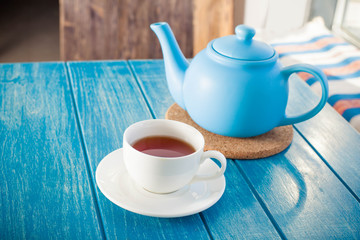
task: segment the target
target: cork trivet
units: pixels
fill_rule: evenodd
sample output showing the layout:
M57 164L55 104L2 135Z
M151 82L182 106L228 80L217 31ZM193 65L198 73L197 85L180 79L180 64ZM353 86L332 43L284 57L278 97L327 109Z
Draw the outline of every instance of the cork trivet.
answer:
M165 117L166 119L175 120L191 125L200 131L203 135L205 139L205 150L217 150L223 153L226 158L237 159L255 159L262 158L274 155L286 149L291 143L293 136L293 129L292 125L277 127L266 133L258 136L247 138L238 138L219 135L208 131L202 128L193 121L185 110L184 110L175 103L167 110Z

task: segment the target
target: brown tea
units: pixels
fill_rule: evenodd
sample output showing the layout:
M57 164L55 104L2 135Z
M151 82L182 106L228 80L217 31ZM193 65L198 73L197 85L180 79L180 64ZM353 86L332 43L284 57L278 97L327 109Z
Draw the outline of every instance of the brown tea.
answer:
M194 147L187 143L182 140L173 137L165 136L149 136L151 137L146 137L139 140L135 142L132 146L137 150L150 155L161 157L180 157L188 155L194 153L195 151Z

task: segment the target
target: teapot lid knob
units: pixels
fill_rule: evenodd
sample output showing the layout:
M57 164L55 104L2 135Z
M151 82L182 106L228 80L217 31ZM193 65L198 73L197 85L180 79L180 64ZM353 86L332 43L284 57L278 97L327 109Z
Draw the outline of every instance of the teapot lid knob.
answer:
M236 37L239 39L247 41L251 41L255 34L256 33L254 28L250 27L246 25L238 25L237 27L236 25L235 31Z

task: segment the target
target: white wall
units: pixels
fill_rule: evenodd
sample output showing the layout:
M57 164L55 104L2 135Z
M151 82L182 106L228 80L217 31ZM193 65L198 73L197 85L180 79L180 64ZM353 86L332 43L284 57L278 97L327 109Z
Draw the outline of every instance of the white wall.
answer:
M284 32L298 28L302 26L308 18L310 10L311 0L245 0L245 4L244 23L255 28L259 31L261 31L261 29L266 30L268 34L270 33L276 35L280 34Z

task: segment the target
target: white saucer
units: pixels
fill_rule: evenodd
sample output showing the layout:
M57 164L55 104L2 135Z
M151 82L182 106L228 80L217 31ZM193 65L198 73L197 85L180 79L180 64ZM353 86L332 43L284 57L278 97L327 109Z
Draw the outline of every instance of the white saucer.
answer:
M215 204L220 198L224 192L225 188L225 177L223 176L217 179L190 184L175 192L167 194L156 194L147 191L133 182L127 172L123 160L123 149L121 148L107 155L99 164L96 171L96 181L99 188L104 195L111 201L117 205L129 211L144 215L156 217L180 217L195 214L204 210ZM199 174L208 174L220 168L212 161L208 159L200 166Z

